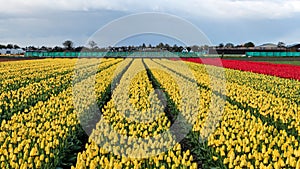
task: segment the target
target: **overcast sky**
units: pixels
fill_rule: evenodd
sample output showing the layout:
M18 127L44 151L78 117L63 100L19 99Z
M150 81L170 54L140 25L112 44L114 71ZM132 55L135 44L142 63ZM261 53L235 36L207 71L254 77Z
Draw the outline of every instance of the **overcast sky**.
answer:
M271 42L276 43L280 41L291 44L300 42L300 0L70 0L0 0L0 44L14 43L23 46L27 46L32 45L41 46L45 45L50 46L61 45L63 41L70 39L75 43L75 46L84 45L93 34L102 27L114 20L129 15L144 12L158 12L175 15L188 21L193 24L205 34L212 44L216 45L223 43L231 42L235 44L241 44L245 42L252 41L258 45L264 43ZM142 37L132 38L120 44L140 44L143 40L147 43L157 44L160 39L156 37L146 36L144 40ZM173 43L167 38L162 38L162 41Z

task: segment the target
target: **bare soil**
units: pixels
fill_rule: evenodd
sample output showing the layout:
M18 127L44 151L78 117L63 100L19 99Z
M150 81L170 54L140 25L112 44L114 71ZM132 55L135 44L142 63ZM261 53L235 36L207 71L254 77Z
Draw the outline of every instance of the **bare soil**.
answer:
M22 57L0 57L0 62L16 61L28 60L32 60L43 59L45 58L41 58L39 57L40 58L36 58Z
M253 61L300 61L300 57L249 57L251 58L245 57L234 57L230 58L223 58L225 61L226 59L233 60L238 60Z

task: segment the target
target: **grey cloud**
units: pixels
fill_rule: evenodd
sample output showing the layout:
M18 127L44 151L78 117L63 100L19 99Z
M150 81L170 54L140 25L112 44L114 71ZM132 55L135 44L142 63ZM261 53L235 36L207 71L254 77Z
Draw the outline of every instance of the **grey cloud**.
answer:
M241 43L250 40L260 43L281 39L289 41L296 41L299 34L299 26L298 22L300 7L300 1L292 0L281 1L261 0L252 1L246 0L239 1L225 0L212 0L208 1L200 0L192 0L184 1L174 0L170 1L166 0L127 1L109 0L87 0L83 1L79 0L70 1L62 0L27 0L25 1L13 0L8 1L0 0L0 3L5 5L0 6L0 43L17 43L21 45L61 45L62 40L69 39L74 41L76 45L83 45L91 35L106 24L113 20L126 15L138 12L149 12L154 11L170 13L186 19L190 21L202 30L214 44L230 41L236 43Z

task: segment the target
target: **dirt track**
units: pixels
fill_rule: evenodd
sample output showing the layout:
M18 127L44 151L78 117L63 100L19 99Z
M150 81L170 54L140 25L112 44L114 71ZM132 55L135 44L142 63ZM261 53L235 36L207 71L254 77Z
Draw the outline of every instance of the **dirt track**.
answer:
M254 61L300 61L300 57L253 57L249 58L245 57L241 58L241 57L232 57L228 58L223 58L224 60L228 59L229 60L237 60ZM46 58L38 57L34 58L24 57L0 57L0 62L14 61L31 60L41 59L45 59Z
M226 59L231 60L238 60L253 61L300 61L300 57L252 57L248 58L246 57L240 58L242 57L238 58L237 57L235 58L222 58L226 60Z
M0 62L16 61L29 60L43 59L45 58L33 58L19 57L0 57Z

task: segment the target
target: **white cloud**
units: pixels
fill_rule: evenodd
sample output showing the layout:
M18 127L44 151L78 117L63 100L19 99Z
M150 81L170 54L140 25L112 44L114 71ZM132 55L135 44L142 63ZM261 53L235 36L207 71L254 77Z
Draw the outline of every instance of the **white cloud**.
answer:
M69 10L76 11L99 10L113 10L131 12L146 12L153 11L168 12L176 14L185 14L196 17L201 17L227 19L229 18L236 19L241 18L264 19L273 19L290 17L300 12L300 0L287 0L283 1L279 0L184 0L140 0L71 0L73 1L65 0L27 0L23 1L17 0L12 0L8 1L4 0L0 0L1 5L0 8L0 13L11 14L34 14L34 12L39 12L49 10Z

